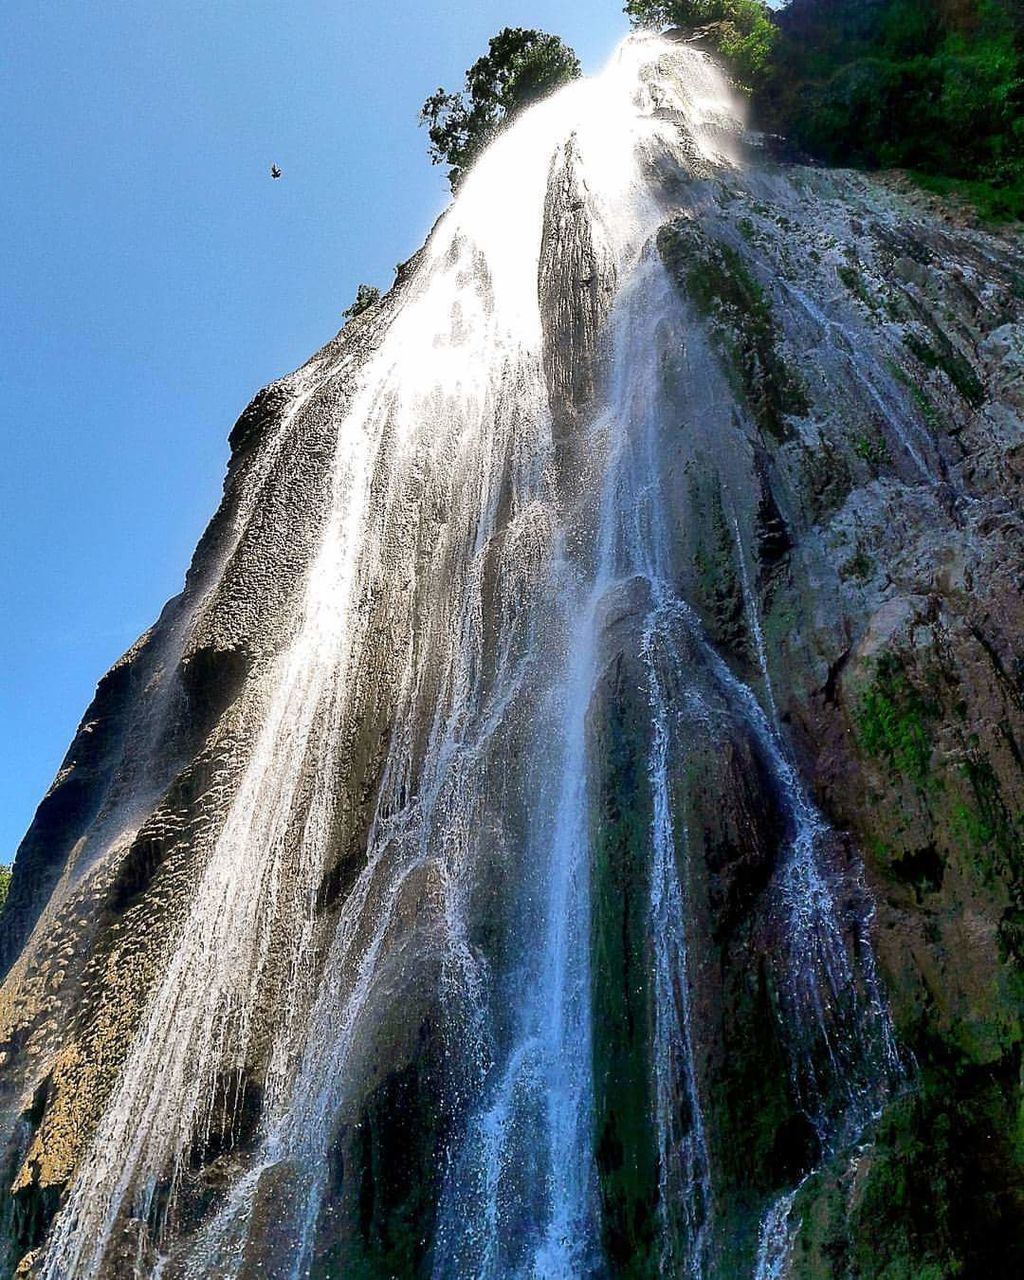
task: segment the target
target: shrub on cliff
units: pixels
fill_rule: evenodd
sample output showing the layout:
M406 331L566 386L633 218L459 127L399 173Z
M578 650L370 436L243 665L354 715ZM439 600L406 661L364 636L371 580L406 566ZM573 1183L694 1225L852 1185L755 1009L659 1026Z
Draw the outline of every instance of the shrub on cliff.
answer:
M577 55L556 36L530 29L506 28L490 40L488 53L476 61L466 74L464 90L452 93L440 88L426 100L420 113L420 123L428 127L431 160L435 164L448 164L451 188L454 192L471 164L507 121L560 86L582 75Z
M350 306L343 311L343 317L347 320L361 314L377 303L381 296L381 290L375 286L362 283L358 285L355 299Z
M699 34L721 55L739 87L751 93L760 82L777 35L767 4L762 0L626 0L625 11L634 26L662 29L672 27Z

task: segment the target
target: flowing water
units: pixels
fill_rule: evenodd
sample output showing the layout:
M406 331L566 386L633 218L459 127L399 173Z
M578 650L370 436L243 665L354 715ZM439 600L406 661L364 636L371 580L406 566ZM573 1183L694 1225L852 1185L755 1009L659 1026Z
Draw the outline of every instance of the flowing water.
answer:
M49 1280L84 1280L105 1274L248 1277L270 1202L278 1247L268 1275L327 1275L321 1249L339 1177L332 1151L342 1115L356 1116L379 1033L405 1001L411 1026L427 1008L446 1049L448 1131L438 1169L430 1265L437 1279L610 1275L602 1224L602 1172L595 1148L591 866L590 719L609 616L624 597L639 600L635 646L651 734L642 770L650 800L647 930L652 941L651 1115L657 1158L657 1270L662 1276L715 1277L721 1246L694 987L692 887L696 841L676 796L679 773L698 739L730 729L748 735L770 776L787 833L771 889L784 936L772 976L794 1092L827 1153L853 1138L880 1105L900 1069L871 960L867 909L854 921L840 917L828 828L803 787L780 732L738 515L735 535L766 705L713 649L677 586L679 547L663 482L666 348L687 342L688 318L651 244L668 211L664 165L696 180L730 169L739 113L721 76L695 51L637 37L625 43L602 76L570 86L528 113L485 154L433 235L337 423L331 485L286 645L245 693L259 721L128 1054L45 1248L38 1274ZM569 442L549 399L551 317L572 304L572 280L543 304L537 284L553 251L574 258L596 304L589 341L571 355L593 367L593 397L583 397ZM367 687L388 705L386 741L362 858L328 924L319 901L344 807ZM196 1159L225 1103L224 1079L239 1081L262 1061L258 1132L190 1229L182 1226ZM756 1275L783 1275L794 1194L791 1187L764 1208ZM327 363L311 376L295 412L317 406L340 371ZM481 915L503 943L482 942ZM280 1014L264 1016L275 991Z

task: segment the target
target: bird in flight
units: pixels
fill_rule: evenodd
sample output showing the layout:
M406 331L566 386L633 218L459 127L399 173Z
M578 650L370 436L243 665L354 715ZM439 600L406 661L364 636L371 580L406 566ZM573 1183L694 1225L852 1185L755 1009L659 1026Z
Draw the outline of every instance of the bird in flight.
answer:
M271 177L274 179L279 179L282 175L282 171L276 164L272 164L270 171Z

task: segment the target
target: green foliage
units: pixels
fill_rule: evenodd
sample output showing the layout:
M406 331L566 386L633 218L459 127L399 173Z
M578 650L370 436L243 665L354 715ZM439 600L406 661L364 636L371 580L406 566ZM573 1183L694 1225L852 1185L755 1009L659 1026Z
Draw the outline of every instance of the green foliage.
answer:
M907 777L919 785L925 781L929 773L932 749L927 723L931 716L930 709L903 673L894 655L886 655L878 661L874 682L863 695L857 714L857 724L860 746L868 755L886 760L893 772Z
M955 191L993 218L1021 217L1024 209L1024 9L1014 0L793 0L777 17L780 36L755 87L762 122L783 133L818 158L828 162L870 167L902 167L922 177L933 189Z
M858 432L854 437L852 442L854 453L871 467L877 469L892 462L891 454L884 438L878 430Z
M695 32L700 31L722 56L740 87L749 92L759 80L768 62L777 34L767 4L760 0L627 0L625 10L634 26L660 28L673 27Z
M489 41L489 50L466 73L464 90L452 93L440 88L426 100L420 113L420 123L428 127L432 163L449 165L449 184L454 192L474 161L507 121L560 86L582 75L577 55L556 36L530 29L506 28Z
M840 265L837 269L837 274L840 280L849 291L869 308L873 307L872 301L859 271L852 265Z
M721 54L738 84L753 96L758 123L787 137L818 159L834 164L907 169L922 186L972 203L984 219L1001 220L1024 219L1024 7L1019 0L794 0L774 14L762 0L626 0L625 11L636 27L677 27L699 35Z
M0 910L6 902L12 877L12 868L8 866L0 865Z
M911 175L917 184L927 190L944 197L952 196L973 207L984 221L998 223L1014 221L1024 221L1024 173L998 186L989 181L952 178L913 170Z
M904 339L905 344L926 368L941 370L965 400L974 408L980 407L985 398L984 387L966 359L957 352L943 335L936 334L937 341L934 345L910 332Z
M381 291L377 287L361 283L358 287L354 301L342 314L348 320L361 314L377 303L381 297Z

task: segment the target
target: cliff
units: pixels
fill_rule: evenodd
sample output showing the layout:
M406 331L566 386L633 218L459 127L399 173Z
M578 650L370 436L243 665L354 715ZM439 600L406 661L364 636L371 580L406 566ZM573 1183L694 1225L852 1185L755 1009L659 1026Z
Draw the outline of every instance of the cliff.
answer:
M1018 1275L1024 1263L1024 1130L1021 1111L1024 746L1024 242L961 224L923 197L856 173L772 165L745 139L726 85L696 51L635 38L601 80L567 88L498 139L398 285L293 374L260 392L235 425L224 497L177 597L102 683L19 852L2 926L3 1274L48 1277L461 1276L914 1277Z

